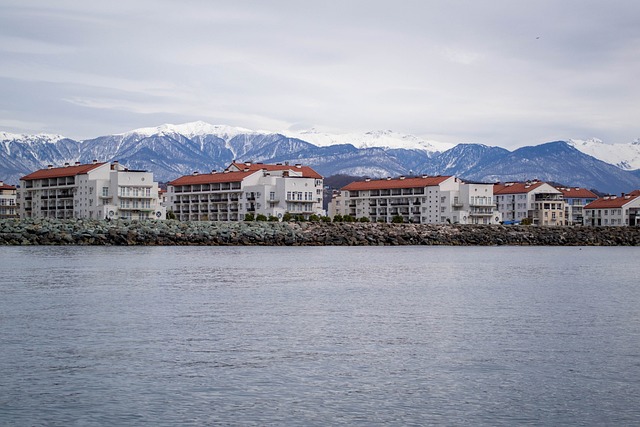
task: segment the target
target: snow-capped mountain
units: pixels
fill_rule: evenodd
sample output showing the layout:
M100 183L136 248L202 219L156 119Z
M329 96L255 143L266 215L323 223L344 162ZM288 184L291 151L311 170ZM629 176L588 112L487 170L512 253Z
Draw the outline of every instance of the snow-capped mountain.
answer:
M265 132L254 131L239 127L234 127L223 125L212 125L202 121L197 121L188 123L176 125L172 124L165 124L155 127L139 128L119 135L127 136L134 134L149 136L160 134L179 134L191 138L196 136L213 135L222 139L227 140L231 139L236 136L246 134L250 134L269 133Z
M311 166L325 176L339 174L376 177L421 174L438 175L454 175L465 179L488 182L538 178L612 193L625 192L640 188L640 176L607 163L602 162L574 148L575 140L570 144L559 142L521 148L512 152L502 148L476 144L461 144L454 146L426 141L415 137L386 131L361 134L330 135L312 131L282 134L195 122L179 125L169 124L78 141L55 135L23 135L0 133L0 181L18 184L20 177L49 165L61 166L65 163L117 160L129 168L153 171L156 180L168 181L195 171L207 172L213 169L221 170L234 160L260 162L282 162L301 163ZM630 158L616 163L622 167L633 167L636 153L633 149L638 143L629 148ZM599 146L599 142L583 146Z
M560 183L565 185L583 187L590 189L596 189L601 192L615 194L622 192L629 192L640 187L640 182L637 176L579 151L564 141L556 141L535 146L523 147L514 151L484 159L464 176L469 179L485 182L508 181L523 181L529 179L535 179Z
M584 140L570 139L567 143L580 151L603 161L617 166L626 170L635 170L640 169L640 138L629 144L607 144L600 140L595 139Z
M442 152L454 147L454 144L425 140L416 136L403 134L389 130L360 133L334 134L320 132L314 129L302 131L284 131L280 133L290 137L300 139L321 147L345 144L350 144L358 148L364 148L381 147L395 149L412 149L421 150L431 153Z

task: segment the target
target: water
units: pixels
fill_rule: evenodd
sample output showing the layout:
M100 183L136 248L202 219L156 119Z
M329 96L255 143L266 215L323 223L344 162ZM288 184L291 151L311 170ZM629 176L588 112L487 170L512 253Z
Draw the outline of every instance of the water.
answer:
M354 425L640 425L640 248L442 247L0 247L0 425Z

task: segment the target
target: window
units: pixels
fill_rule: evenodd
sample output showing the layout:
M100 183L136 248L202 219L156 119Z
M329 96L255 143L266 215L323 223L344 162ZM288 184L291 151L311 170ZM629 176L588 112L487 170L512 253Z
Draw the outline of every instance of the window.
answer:
M271 200L271 201L275 200L275 192L271 191L273 192L270 192L269 200Z
M102 187L102 196L104 197L108 197L109 189L108 187Z

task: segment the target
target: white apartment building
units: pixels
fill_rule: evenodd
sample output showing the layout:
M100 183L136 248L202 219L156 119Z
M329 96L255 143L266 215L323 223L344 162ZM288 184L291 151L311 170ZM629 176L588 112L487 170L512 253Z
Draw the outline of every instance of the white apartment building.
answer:
M129 170L115 161L111 163L100 163L95 161L90 164L76 164L56 168L50 166L21 178L19 191L21 204L19 209L21 218L56 218L60 219L75 218L147 220L148 219L165 219L166 209L160 205L158 198L158 183L154 182L152 172Z
M322 216L323 178L310 167L299 165L278 164L244 163L233 162L225 171L202 174L196 173L181 177L169 183L167 189L167 207L175 213L178 220L207 221L243 221L247 214L281 218L287 213L294 215L301 215L306 218L312 215Z
M587 189L574 187L574 188L557 187L562 192L565 203L565 219L567 225L583 225L584 219L584 207L598 198L596 194Z
M584 219L584 225L591 226L640 226L640 190L636 190L628 194L623 194L620 196L611 195L600 198L589 204L584 207L585 218Z
M0 219L17 218L17 190L15 186L8 185L1 181L0 182Z
M349 184L333 195L329 210L330 216L341 215L349 215L357 219L365 217L374 222L392 222L395 217L402 217L403 222L430 224L449 223L476 224L497 224L502 219L493 202L493 184L478 184L466 183L453 176L440 176L432 177L426 176L406 178L402 177L391 179L392 178L359 181Z
M538 181L495 184L493 191L498 210L501 212L504 223L509 224L518 224L526 219L534 225L566 225L565 216L565 203L561 191L546 183Z

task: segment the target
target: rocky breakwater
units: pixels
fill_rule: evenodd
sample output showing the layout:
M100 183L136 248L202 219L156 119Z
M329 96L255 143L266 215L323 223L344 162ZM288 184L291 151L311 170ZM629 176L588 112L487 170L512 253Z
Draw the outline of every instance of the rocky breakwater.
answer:
M250 245L299 246L434 245L537 245L640 246L640 227L548 227L514 226L448 225L387 224L377 223L326 223L228 222L128 221L27 219L23 220L0 220L0 245Z

